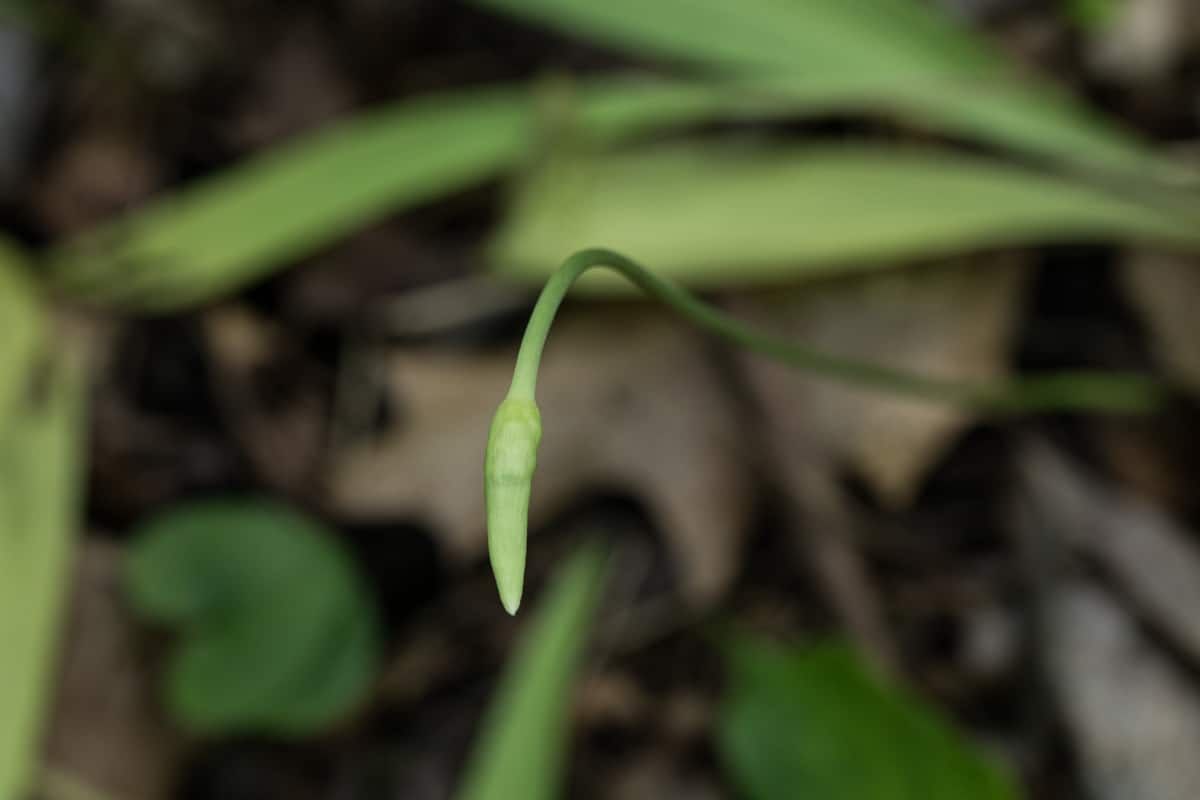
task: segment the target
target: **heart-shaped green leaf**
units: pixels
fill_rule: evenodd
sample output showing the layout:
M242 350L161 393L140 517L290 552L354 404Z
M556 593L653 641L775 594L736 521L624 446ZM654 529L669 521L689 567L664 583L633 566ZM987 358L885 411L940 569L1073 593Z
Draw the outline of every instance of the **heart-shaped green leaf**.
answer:
M342 717L361 700L375 672L379 646L377 614L351 559L329 531L294 511L267 501L230 499L204 502L175 509L142 527L128 563L127 584L134 607L148 619L179 628L181 639L171 659L166 685L166 702L175 719L188 730L202 734L252 730L298 735L314 731Z

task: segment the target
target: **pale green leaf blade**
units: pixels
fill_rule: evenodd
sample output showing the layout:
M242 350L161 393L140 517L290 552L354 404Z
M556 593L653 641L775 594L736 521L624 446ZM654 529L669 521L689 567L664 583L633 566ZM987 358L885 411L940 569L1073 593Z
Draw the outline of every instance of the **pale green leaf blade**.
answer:
M529 123L518 92L502 90L424 100L363 116L273 150L159 200L123 218L80 235L50 253L49 264L58 288L100 302L157 302L167 306L199 300L257 278L277 266L308 253L386 210L416 204L488 175L518 154Z
M723 763L748 800L789 800L798 796L836 800L1015 800L1019 795L1011 779L921 702L874 677L849 649L836 645L786 648L747 638L734 638L726 648L731 681L717 721L717 744Z
M83 437L82 425L83 381L78 369L65 358L52 368L39 402L20 406L13 425L0 434L0 637L4 654L0 661L0 797L17 798L28 790L38 767L39 740L55 671L54 664L63 608L67 593L72 546L77 532Z
M777 283L798 278L873 268L906 260L1009 245L1130 240L1194 249L1200 246L1200 211L1118 194L1091 184L980 158L918 149L842 146L735 150L697 145L618 155L563 160L533 178L493 242L491 255L500 275L539 285L566 254L586 246L603 246L623 252L663 274L694 287ZM623 287L616 275L600 273L586 276L579 285L594 289Z
M918 0L697 0L477 0L481 5L548 24L559 29L644 54L665 56L746 78L766 79L804 96L820 94L837 99L827 105L837 110L894 114L940 130L1082 165L1146 177L1178 178L1178 172L1159 160L1131 135L1089 112L1069 96L1020 77L990 43Z
M43 321L40 303L32 284L28 262L15 245L0 237L0 435L22 398L28 391L31 371L41 337Z
M252 159L61 244L49 253L48 265L56 289L94 303L161 311L204 301L259 278L289 262L308 255L385 214L405 210L496 176L534 153L545 127L553 123L555 97L524 86L459 92L409 101L355 118ZM775 94L748 99L740 92L710 86L629 79L601 81L566 91L567 112L581 135L602 142L721 115L779 108L785 103Z
M573 556L556 582L514 659L505 670L496 698L488 712L457 797L461 800L552 800L559 797L565 765L571 703L571 691L599 600L606 569L606 555L596 546L589 546Z
M536 20L563 30L650 55L663 55L689 62L748 73L780 72L799 73L809 69L855 71L897 70L911 76L946 70L975 71L994 69L1001 60L964 31L921 4L905 0L741 0L736 4L717 0L610 0L601 4L587 0L475 0L479 5Z

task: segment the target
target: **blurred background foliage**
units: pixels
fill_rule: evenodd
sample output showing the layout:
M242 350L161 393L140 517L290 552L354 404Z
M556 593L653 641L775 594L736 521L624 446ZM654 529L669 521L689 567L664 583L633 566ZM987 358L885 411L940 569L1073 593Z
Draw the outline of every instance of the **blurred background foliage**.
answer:
M1187 750L1200 741L1194 624L1181 611L1200 589L1194 498L1200 226L1200 16L1187 0L1030 3L1019 0L422 0L228 4L214 0L0 0L0 642L0 798L750 798L1194 798L1200 782ZM1030 371L1079 366L1150 373L1173 393L1155 417L982 420L968 411L859 391L723 349L624 295L610 276L589 276L550 346L541 387L546 437L534 499L532 611L509 621L493 595L483 553L482 448L532 293L570 252L589 245L618 249L767 329L827 351L950 381L999 381Z

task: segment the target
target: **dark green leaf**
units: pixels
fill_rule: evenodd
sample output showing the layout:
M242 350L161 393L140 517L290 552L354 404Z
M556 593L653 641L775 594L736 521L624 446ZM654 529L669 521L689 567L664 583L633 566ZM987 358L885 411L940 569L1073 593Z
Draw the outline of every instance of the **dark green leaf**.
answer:
M363 698L376 669L379 641L376 611L350 559L327 529L291 510L262 500L208 501L175 509L143 526L128 563L127 582L134 607L147 618L179 629L181 638L170 664L165 698L172 714L186 729L203 734L255 730L298 735L318 730L348 713Z
M1102 31L1113 24L1121 7L1121 0L1064 0L1065 9L1070 18L1078 25L1088 31Z
M824 800L1014 800L1019 796L1011 781L936 715L913 698L875 678L849 649L834 644L790 649L746 638L735 638L726 645L731 684L718 721L718 743L724 763L749 800L789 800L808 797Z

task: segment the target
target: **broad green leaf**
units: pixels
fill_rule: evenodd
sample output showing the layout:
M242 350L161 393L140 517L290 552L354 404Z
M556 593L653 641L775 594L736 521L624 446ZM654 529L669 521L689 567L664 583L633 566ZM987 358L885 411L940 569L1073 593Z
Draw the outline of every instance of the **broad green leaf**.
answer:
M1133 240L1195 249L1200 245L1200 212L1126 196L1086 183L974 157L916 149L843 146L735 150L710 146L679 146L630 154L562 160L533 177L491 246L493 259L501 275L540 284L566 255L584 246L604 246L625 253L658 272L695 287L775 283L800 277L869 268L902 260L1001 246L1056 242ZM580 285L596 289L623 286L614 274L586 275Z
M252 159L71 240L49 252L49 269L58 289L91 302L147 310L165 310L204 301L234 289L321 248L385 214L410 208L493 177L532 155L566 99L566 114L579 135L602 142L713 117L782 107L783 102L770 92L747 98L745 91L694 84L674 84L631 79L605 81L562 92L516 87L469 91L410 101L347 121Z
M1019 794L1010 779L922 703L875 678L850 650L838 645L786 648L747 638L735 638L726 645L730 682L717 723L717 742L723 763L748 800L789 800L808 797L824 800L1016 800Z
M41 337L43 320L39 301L32 285L28 265L16 245L0 237L0 436L21 399L28 391L31 370Z
M372 602L349 556L339 547L332 533L291 509L265 501L228 499L202 502L173 509L141 528L127 566L127 585L134 607L146 618L179 629L180 638L170 662L165 695L170 714L185 728L200 735L255 730L302 736L344 717L363 697L375 673L379 644L378 622Z
M39 401L18 406L13 423L0 433L0 643L0 798L19 798L27 791L37 770L39 742L53 676L61 616L68 589L71 552L78 525L81 446L85 439L81 424L83 396L82 375L65 359L51 367Z
M475 0L481 5L532 19L640 53L671 57L728 74L769 78L782 87L790 85L801 95L824 94L838 111L888 111L954 133L1094 167L1134 173L1150 169L1165 178L1167 168L1131 136L1094 116L1066 95L1018 76L988 43L917 0L647 0Z
M606 572L606 556L595 545L578 552L564 568L515 657L506 669L496 698L483 723L481 735L468 764L465 779L457 796L459 800L551 800L560 796L566 761L572 690Z

